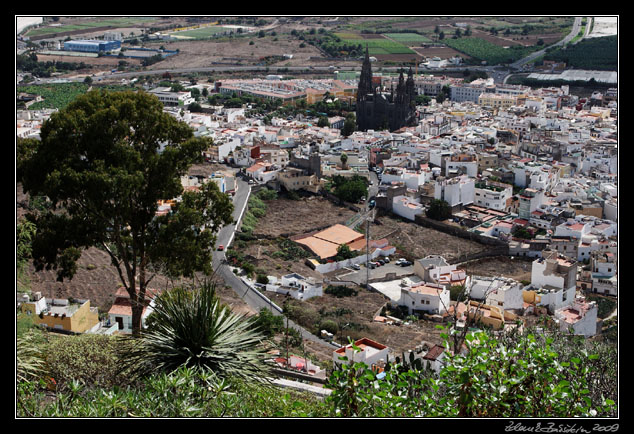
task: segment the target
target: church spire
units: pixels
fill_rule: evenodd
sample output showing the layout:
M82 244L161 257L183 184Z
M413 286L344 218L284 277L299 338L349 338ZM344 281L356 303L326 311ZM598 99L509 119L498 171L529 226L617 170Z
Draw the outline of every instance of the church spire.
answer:
M362 65L360 77L358 86L357 95L357 101L365 99L368 94L374 93L373 89L372 80L372 76L371 65L369 57L369 51L367 43L366 45L366 51L364 60Z

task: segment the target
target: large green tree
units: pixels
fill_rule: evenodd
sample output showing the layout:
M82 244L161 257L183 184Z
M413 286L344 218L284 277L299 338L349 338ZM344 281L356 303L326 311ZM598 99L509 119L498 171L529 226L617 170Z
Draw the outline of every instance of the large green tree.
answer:
M333 193L341 200L348 202L356 203L363 197L367 197L368 191L366 179L358 175L354 175L351 177L346 177L339 175L332 176Z
M426 216L433 219L438 220L445 220L451 217L451 208L447 202L443 200L437 199L433 199L430 203L428 210L426 212Z
M32 255L36 269L56 269L59 279L72 278L77 269L76 263L85 248L98 246L108 253L131 300L133 333L139 333L148 285L157 273L164 272L169 275L191 277L196 272L211 273L211 260L216 232L225 224L231 223L233 206L229 198L220 192L214 183L208 183L198 192L184 192L180 180L192 164L201 161L202 151L210 145L208 141L195 137L191 128L163 111L163 106L156 97L144 92L119 92L91 91L77 98L63 110L53 114L41 128L41 142L18 142L17 180L23 184L24 191L32 196L45 196L49 202L48 212L32 213L27 217L37 226L37 235L33 238ZM157 216L158 201L180 198L169 214Z

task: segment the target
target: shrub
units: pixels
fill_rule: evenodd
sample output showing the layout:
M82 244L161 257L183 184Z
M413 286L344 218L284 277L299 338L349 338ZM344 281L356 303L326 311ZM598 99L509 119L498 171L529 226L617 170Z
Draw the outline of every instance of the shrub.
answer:
M330 333L335 334L339 331L339 328L337 323L333 320L324 320L320 323L319 327L321 331L321 329L325 330Z
M444 220L451 217L451 208L447 202L443 200L437 199L433 199L430 203L429 209L426 212L426 216L432 219L437 220Z
M329 285L325 288L324 292L339 298L354 296L358 295L358 291L351 287L336 285Z
M605 384L605 393L598 393L600 363L610 361L610 354L590 353L586 348L578 349L563 335L547 336L515 332L498 339L488 332L469 333L465 342L467 352L454 355L446 353L444 366L438 375L412 363L391 362L386 366L384 378L378 381L374 372L362 363L343 363L340 369L332 373L328 385L334 391L326 400L331 406L332 415L347 417L472 417L577 417L614 416L616 408L614 400L607 397L607 380ZM611 382L614 387L617 376L610 369Z
M88 387L111 387L116 384L120 385L128 383L132 379L121 369L120 356L128 347L127 342L119 336L85 334L77 336L61 336L53 338L48 346L46 359L49 370L49 374L56 382L59 388L66 388L74 381L78 381Z
M258 330L266 336L271 337L282 330L283 330L284 326L284 320L283 316L279 315L274 315L272 312L265 308L261 308L259 312L255 319L253 324L254 328Z
M44 394L27 384L17 389L21 404L17 409L17 416L22 417L74 417L113 418L133 417L150 418L205 417L213 418L228 417L245 418L268 417L321 417L327 415L325 403L309 393L292 391L267 384L255 383L235 378L222 379L210 373L183 367L169 374L157 373L148 378L137 388L86 389L79 385L67 392L58 393L54 401L44 399Z

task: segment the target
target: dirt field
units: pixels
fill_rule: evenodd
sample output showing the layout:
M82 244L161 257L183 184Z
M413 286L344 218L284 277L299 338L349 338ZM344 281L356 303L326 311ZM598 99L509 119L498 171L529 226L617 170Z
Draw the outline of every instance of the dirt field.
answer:
M397 251L396 256L409 258L413 260L433 254L442 256L449 261L460 258L465 255L485 251L487 247L474 241L467 240L424 227L408 221L386 214L380 214L375 225L371 225L371 239L378 239L387 238L390 245L396 247Z
M244 38L221 41L173 41L160 43L168 50L179 50L179 53L149 67L148 69L158 69L181 68L185 65L192 68L213 66L218 64L243 62L248 65L258 63L263 56L269 56L289 54L294 56L290 59L286 59L275 64L275 66L292 66L309 64L309 58L322 56L319 50L308 44L301 49L296 38L290 38L280 35L276 42L269 36L262 38ZM250 45L251 40L254 44Z
M244 254L256 267L265 271L268 275L279 276L294 272L306 277L322 278L323 276L305 264L305 260L286 260L273 254L281 249L279 240L319 230L337 223L342 224L357 213L347 208L338 206L318 195L296 200L283 198L267 201L267 214L260 219L252 234L260 240L245 242L235 241L233 248Z

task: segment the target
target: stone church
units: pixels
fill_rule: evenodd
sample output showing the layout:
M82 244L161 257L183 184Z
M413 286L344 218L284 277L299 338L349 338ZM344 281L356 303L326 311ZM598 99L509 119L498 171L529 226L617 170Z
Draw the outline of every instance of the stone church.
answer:
M399 81L395 91L392 86L391 92L382 92L380 88L374 86L372 79L372 71L367 46L357 92L357 107L356 111L357 129L364 132L369 129L394 131L403 127L417 125L415 99L416 94L411 67L406 81L404 78L402 69L399 77Z

